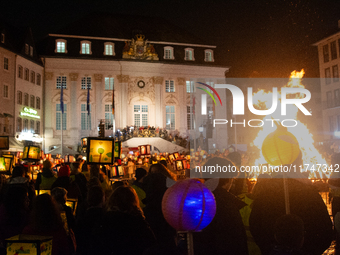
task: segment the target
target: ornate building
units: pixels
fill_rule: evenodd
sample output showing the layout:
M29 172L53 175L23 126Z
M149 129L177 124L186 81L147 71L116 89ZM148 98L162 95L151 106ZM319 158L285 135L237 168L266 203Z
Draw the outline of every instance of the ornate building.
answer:
M97 128L100 120L105 120L105 136L112 136L111 123L116 130L128 126L152 126L177 131L183 135L188 136L192 128L192 115L190 95L194 88L196 80L209 81L213 84L215 80L224 78L229 68L220 64L215 53L216 46L207 44L170 25L162 20L153 20L143 17L120 17L102 14L85 18L49 36L39 44L45 68L45 152L61 144L61 132L66 146L76 151L81 137L98 136ZM62 85L63 89L64 115L61 113L60 100ZM112 113L113 91L114 89L114 116Z

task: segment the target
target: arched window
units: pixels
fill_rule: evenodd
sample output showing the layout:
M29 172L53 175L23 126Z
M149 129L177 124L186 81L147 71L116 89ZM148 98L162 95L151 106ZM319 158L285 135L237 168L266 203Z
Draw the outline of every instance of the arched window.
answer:
M105 42L107 43L104 43L104 55L111 56L115 56L114 45L114 43L109 42Z

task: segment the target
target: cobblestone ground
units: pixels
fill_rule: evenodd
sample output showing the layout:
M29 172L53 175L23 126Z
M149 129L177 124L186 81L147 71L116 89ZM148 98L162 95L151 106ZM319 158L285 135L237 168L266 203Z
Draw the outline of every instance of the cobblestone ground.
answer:
M331 214L331 203L329 201L329 193L327 192L320 192L320 194L322 197L327 207L329 214L330 216ZM335 241L333 241L331 245L323 254L324 255L336 254L335 253Z

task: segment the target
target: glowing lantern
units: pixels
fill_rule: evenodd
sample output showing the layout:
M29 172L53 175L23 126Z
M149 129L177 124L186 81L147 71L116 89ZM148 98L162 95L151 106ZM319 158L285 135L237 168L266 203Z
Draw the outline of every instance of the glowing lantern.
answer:
M73 155L67 155L64 157L64 161L67 163L70 163L75 162L75 159Z
M266 161L271 165L275 165L275 166L279 165L290 164L294 162L300 153L299 144L297 140L293 134L289 132L285 129L281 127L278 127L277 130L271 133L267 136L263 142L262 147L262 153Z
M163 196L162 207L163 214L167 222L174 228L179 231L199 231L208 226L216 214L216 204L214 196L210 190L201 182L197 179L185 179L187 180L179 181L167 190Z

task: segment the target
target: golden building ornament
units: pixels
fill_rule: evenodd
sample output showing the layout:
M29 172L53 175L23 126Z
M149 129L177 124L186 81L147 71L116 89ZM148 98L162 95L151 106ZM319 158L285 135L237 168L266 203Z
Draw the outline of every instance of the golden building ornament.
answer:
M73 81L77 81L78 79L78 73L70 73L69 76L70 76L70 80Z
M185 78L183 78L179 77L178 79L177 77L178 83L178 85L186 85L186 81Z
M95 81L97 82L101 82L103 78L103 75L101 74L94 74Z
M160 76L155 76L154 78L153 76L154 84L157 84L162 85L163 83L164 78Z
M123 58L126 59L131 59L152 60L159 60L158 55L155 50L154 46L152 44L148 43L148 40L145 40L145 36L141 34L137 34L131 41L132 42L125 41L125 45L123 49Z
M119 83L128 83L129 81L129 76L127 75L117 75L117 80L118 78Z

